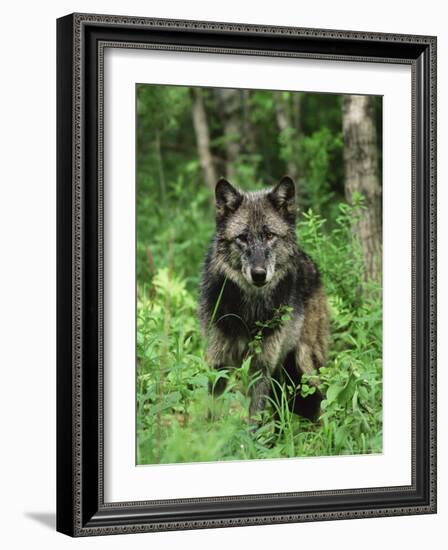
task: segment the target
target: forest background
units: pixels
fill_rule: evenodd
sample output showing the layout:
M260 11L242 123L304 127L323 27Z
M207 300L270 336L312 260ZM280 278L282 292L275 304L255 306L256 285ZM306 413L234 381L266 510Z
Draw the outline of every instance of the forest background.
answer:
M381 291L382 219L382 97L307 93L301 92L139 85L136 93L137 129L137 463L141 464L374 453L382 451L382 312ZM210 371L204 360L204 347L197 320L197 295L203 260L214 229L213 202L215 182L224 175L236 186L249 191L273 185L286 173L296 181L299 214L297 228L299 245L319 264L331 309L331 343L328 363L321 373L321 390L325 397L319 422L313 423L290 413L281 401L270 406L277 408L278 420L265 423L254 433L247 424L247 397L249 356L241 368L220 374L230 378L226 392L212 403L207 386L216 381L217 372ZM305 396L315 389L304 379L298 390Z

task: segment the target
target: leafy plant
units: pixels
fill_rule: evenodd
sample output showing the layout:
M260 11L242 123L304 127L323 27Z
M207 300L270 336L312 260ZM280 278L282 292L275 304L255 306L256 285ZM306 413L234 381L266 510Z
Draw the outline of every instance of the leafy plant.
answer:
M321 419L315 424L290 412L287 402L291 397L287 386L273 380L279 398L272 401L264 422L256 431L248 425L249 387L254 382L250 366L254 356L261 351L263 330L277 326L288 320L291 310L287 307L278 308L272 320L258 324L247 356L241 367L219 371L210 370L203 357L203 344L198 325L196 296L190 288L189 279L166 267L160 268L148 283L140 286L137 298L137 434L139 463L163 463L258 458L309 456L380 452L382 447L382 366L381 362L382 318L379 293L363 293L364 287L360 252L350 230L353 214L361 207L359 203L351 208L341 203L335 226L329 233L324 230L325 221L311 211L304 214L298 226L298 235L302 247L315 258L320 266L331 310L331 339L327 364L316 377L304 375L297 390L304 397L315 392L317 379L324 398ZM227 379L227 386L220 398L210 398L208 384L215 384L221 378Z
M382 451L382 305L380 288L364 283L361 247L352 230L353 221L364 212L362 197L355 197L351 207L344 200L340 97L329 94L302 94L296 122L289 128L278 131L273 92L256 89L247 94L246 131L240 140L244 145L232 166L237 184L246 189L259 189L275 183L292 162L299 168L298 187L300 214L297 230L299 244L319 265L331 313L331 338L327 363L319 373L302 377L300 385L294 389L278 380L272 382L277 398L271 400L263 422L256 430L248 424L249 390L254 381L252 362L261 349L264 331L286 321L291 312L280 308L273 319L256 327L248 354L239 368L211 370L204 359L204 344L197 317L197 291L203 262L213 230L213 196L203 183L191 113L191 96L188 88L140 85L137 91L137 262L137 341L136 403L137 419L137 463L142 464L374 453ZM219 112L213 108L213 91L204 91L212 153L217 167L226 168L226 154ZM288 402L295 397L291 391L306 398L318 390L324 395L321 418L313 423L290 412ZM209 395L209 385L215 385L224 379L227 383L222 395L214 399ZM285 103L291 100L291 92L283 92Z

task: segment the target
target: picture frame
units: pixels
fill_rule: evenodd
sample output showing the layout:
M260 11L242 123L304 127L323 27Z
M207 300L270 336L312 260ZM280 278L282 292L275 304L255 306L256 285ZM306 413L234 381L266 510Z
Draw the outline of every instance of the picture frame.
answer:
M57 20L57 431L57 530L71 536L83 536L280 523L436 513L436 37L425 36L251 25L88 14L72 14ZM108 46L136 50L144 47L162 50L255 56L349 62L409 65L412 73L412 154L410 159L412 176L412 274L412 351L410 359L412 378L412 474L411 485L294 492L278 492L154 500L149 493L145 500L108 502L104 498L104 230L104 51Z

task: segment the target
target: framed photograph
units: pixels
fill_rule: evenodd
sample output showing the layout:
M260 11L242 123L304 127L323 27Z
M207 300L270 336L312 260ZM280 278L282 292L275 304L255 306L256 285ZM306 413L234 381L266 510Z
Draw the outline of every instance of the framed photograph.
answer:
M84 14L73 14L57 20L57 213L58 219L57 530L78 536L433 513L436 509L436 37Z

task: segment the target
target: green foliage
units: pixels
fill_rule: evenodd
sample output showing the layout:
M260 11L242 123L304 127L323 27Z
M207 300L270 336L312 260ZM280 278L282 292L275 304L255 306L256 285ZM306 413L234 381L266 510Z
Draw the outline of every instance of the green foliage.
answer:
M284 305L282 305L274 310L273 318L266 321L256 321L257 330L248 345L249 351L252 355L262 353L262 344L265 329L272 329L279 328L286 322L291 319L291 314L294 308Z
M248 424L249 388L254 381L251 364L262 343L264 325L259 326L246 359L239 369L210 370L204 358L205 343L200 333L197 315L197 292L202 265L213 230L212 195L203 182L192 123L190 89L181 87L139 86L137 96L138 173L137 180L137 463L142 464L289 457L382 452L382 307L379 289L364 283L360 244L354 239L351 224L363 211L362 197L355 197L354 206L348 206L343 200L340 98L321 94L302 94L301 126L278 133L272 92L253 90L248 101L250 112L249 120L255 129L234 165L237 183L248 190L276 182L286 171L286 163L299 159L300 219L296 230L300 245L319 265L331 310L331 338L328 362L318 375L304 377L297 390L303 396L314 394L317 385L325 397L319 422L313 423L290 412L288 408L291 389L279 382L273 382L279 398L271 401L260 428ZM218 159L224 158L221 124L212 93L203 91L208 112L213 155ZM220 397L211 399L208 388L218 383L221 378L227 379L227 387ZM290 312L281 308L268 325L285 322ZM282 99L292 103L292 93L286 92Z
M173 271L184 277L190 288L197 288L201 268L207 244L206 239L212 236L213 228L213 220L209 194L205 188L198 188L192 195L185 183L189 175L179 174L177 182L172 184L165 201L158 202L154 200L150 193L138 192L137 239L137 281L149 283L156 272L157 266L166 266L170 255ZM146 216L147 211L152 214Z
M159 268L150 285L143 285L138 292L137 355L138 361L137 384L137 417L138 463L162 463L363 453L382 452L382 436L381 303L377 294L371 292L361 301L358 293L364 291L359 246L352 238L350 222L354 208L340 203L336 227L329 233L323 232L324 220L309 210L298 225L298 234L302 247L320 262L331 308L331 339L329 359L319 376L319 388L325 396L320 421L314 424L289 412L287 405L289 396L287 388L278 384L280 399L272 402L261 427L255 430L248 423L248 389L253 381L250 374L250 363L262 340L262 325L254 337L251 352L239 369L211 371L204 360L204 343L201 338L197 318L197 300L194 292L188 289L186 279L168 267ZM220 397L214 399L209 396L208 384L215 385L220 377L228 380L227 388ZM299 390L303 396L314 394L317 378L303 377ZM286 321L290 311L281 309L267 325L272 326ZM276 410L276 421L271 413Z
M338 205L339 213L335 221L335 226L329 234L323 231L324 220L310 211L306 213L298 231L302 244L308 248L320 266L331 309L331 338L328 364L320 370L321 391L326 392L326 398L322 403L321 421L331 443L331 453L380 452L382 443L382 309L380 289L371 283L366 284L363 279L361 244L352 236L351 225L354 219L362 215L363 199L357 195L351 207L344 203ZM306 382L306 375L301 382Z
M301 207L305 210L312 207L315 212L324 216L328 213L331 219L333 217L332 208L335 194L334 175L330 167L337 165L336 158L338 161L342 154L342 138L340 132L332 134L328 128L324 127L308 135L298 135L296 129L288 128L279 133L280 157L287 162L297 159L299 174L306 174L298 177L298 189Z

